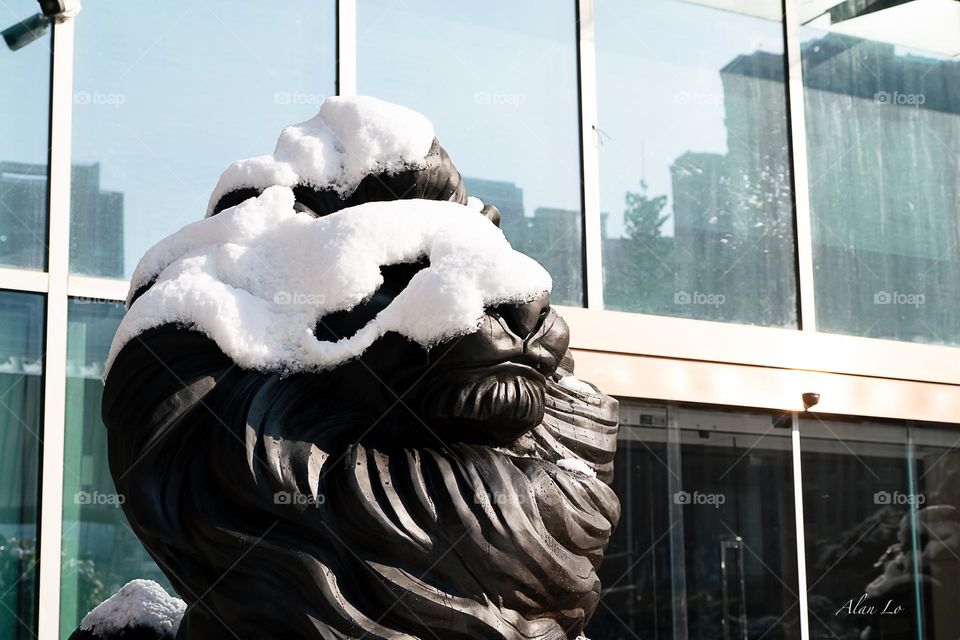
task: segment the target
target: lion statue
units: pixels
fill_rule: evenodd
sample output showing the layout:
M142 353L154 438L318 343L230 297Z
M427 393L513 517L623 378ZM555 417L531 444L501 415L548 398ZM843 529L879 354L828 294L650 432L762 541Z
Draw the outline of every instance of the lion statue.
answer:
M102 412L108 435L110 468L131 526L186 604L177 639L401 638L562 640L580 637L599 600L598 566L619 517L619 503L611 488L619 411L617 402L574 376L567 325L549 303L549 277L530 259L509 248L500 231L497 208L468 197L463 181L423 115L370 98L328 98L316 119L285 129L274 154L237 162L221 176L205 219L175 234L147 253L133 278L127 309L108 361Z

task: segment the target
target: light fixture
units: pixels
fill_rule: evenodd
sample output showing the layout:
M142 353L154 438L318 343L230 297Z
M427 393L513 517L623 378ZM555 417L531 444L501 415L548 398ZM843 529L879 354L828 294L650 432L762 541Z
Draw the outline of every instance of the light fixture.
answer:
M31 16L3 30L0 34L11 51L16 51L45 35L51 22L55 21L60 22L76 16L81 8L80 0L38 0L41 12Z
M2 36L6 44L11 51L15 51L40 38L47 32L51 19L40 12L7 28L2 31Z
M819 403L820 399L820 394L815 392L808 392L802 394L802 399L803 405L805 410L808 411Z

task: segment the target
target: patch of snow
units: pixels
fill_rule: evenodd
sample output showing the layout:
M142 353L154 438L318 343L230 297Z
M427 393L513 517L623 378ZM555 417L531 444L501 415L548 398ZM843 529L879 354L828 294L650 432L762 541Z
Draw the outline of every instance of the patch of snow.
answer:
M587 463L580 459L574 458L560 459L556 464L560 469L571 472L579 473L592 478L596 478L596 473Z
M596 396L597 394L596 390L587 383L572 375L568 375L560 379L558 383L561 387L586 395L592 396Z
M372 173L392 173L411 168L423 168L434 138L434 128L425 116L407 108L367 96L327 97L315 118L283 129L273 154L241 160L230 165L221 176L208 203L207 216L211 215L216 204L226 194L239 188L254 188L261 190L274 185L292 187L302 184L318 189L331 188L343 197L349 196L365 176Z
M171 596L157 583L151 580L137 579L126 584L115 594L97 606L84 617L79 629L92 631L97 635L112 635L122 630L136 626L145 627L155 630L161 635L177 629L186 606L183 600Z
M277 185L237 206L187 226L151 248L139 263L131 282L129 309L116 333L106 365L107 372L120 349L137 334L162 324L175 323L201 330L241 367L285 373L330 368L361 354L387 331L396 332L426 347L477 330L486 306L529 301L552 288L550 276L536 261L512 249L501 231L475 209L451 202L412 200L367 203L318 218L295 212L293 190ZM430 265L417 273L394 301L354 335L335 342L318 340L313 332L319 319L332 312L351 309L370 297L382 283L381 266L416 261L425 256ZM131 305L132 294L156 277L156 282Z

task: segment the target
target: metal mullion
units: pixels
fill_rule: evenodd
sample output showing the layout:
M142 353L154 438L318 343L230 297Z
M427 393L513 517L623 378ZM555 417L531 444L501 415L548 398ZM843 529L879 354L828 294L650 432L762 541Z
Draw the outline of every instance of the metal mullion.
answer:
M795 239L797 255L797 272L799 300L799 317L801 330L808 331L817 331L814 283L813 248L810 202L806 129L805 124L804 91L800 42L799 8L797 0L783 0L785 53L787 78L788 115L790 128L794 208Z
M46 272L12 268L0 267L0 290L21 291L39 293L45 293L48 288L48 275Z
M54 24L51 93L48 234L48 278L45 339L41 484L39 561L38 640L57 640L59 636L61 550L67 341L67 286L69 266L69 251L73 82L74 20L68 19Z
M599 160L595 134L598 116L596 73L596 52L594 28L594 0L577 0L579 110L581 141L581 161L584 255L585 306L597 309L604 308L602 272L602 244L599 187Z
M816 332L817 326L813 257L813 244L811 219L804 93L798 0L783 0L784 46L786 67L791 167L793 187L797 282L799 301L798 311L800 329L805 332ZM800 416L795 410L791 415L791 430L798 593L801 640L809 640L810 634L806 568L801 444L800 433Z
M682 466L681 437L679 425L678 406L674 404L667 404L667 501L670 525L669 531L671 614L673 640L688 640L688 611L685 554L684 511L684 502L679 498L684 491Z
M916 444L914 440L913 433L916 427L914 421L908 421L906 427L906 463L908 479L908 496L917 496L921 493L916 474ZM909 509L907 515L909 519L910 549L913 567L921 567L922 563L921 555L923 546L919 529L918 505L916 500L911 499L908 504ZM913 571L913 578L912 582L915 613L916 640L925 640L926 614L923 595L923 577L920 571Z
M791 430L793 481L793 488L797 566L798 601L800 622L801 640L810 640L806 569L803 494L801 459L800 420L798 412L791 412Z
M117 279L75 275L69 275L67 282L67 292L70 298L82 298L88 301L125 301L131 281Z
M337 60L336 79L337 95L344 96L357 95L357 11L356 0L337 0L336 13L336 31Z
M787 369L818 371L874 378L898 379L960 386L960 370L955 366L960 350L954 347L771 327L765 327L645 314L557 306L571 329L571 344L573 348L612 353L653 356Z

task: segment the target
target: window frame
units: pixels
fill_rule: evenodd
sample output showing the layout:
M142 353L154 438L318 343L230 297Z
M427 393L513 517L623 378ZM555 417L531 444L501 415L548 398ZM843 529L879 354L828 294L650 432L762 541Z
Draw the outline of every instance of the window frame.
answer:
M798 412L803 410L802 393L821 393L820 409L830 414L938 422L953 422L960 413L960 371L955 367L960 348L817 332L802 71L800 56L799 0L783 0L786 82L793 190L799 329L788 329L743 325L605 310L603 305L598 156L596 145L597 98L593 0L569 0L576 4L577 63L585 307L560 309L571 327L578 374L600 385L608 393L625 397ZM40 536L39 640L55 640L59 635L60 564L67 351L67 305L69 297L111 301L124 300L130 281L69 274L69 251L73 85L74 20L84 20L84 13L53 25L49 128L50 143L47 271L0 267L0 289L46 294ZM356 0L336 0L338 95L355 94L357 69ZM795 456L799 456L799 430L794 424ZM795 458L795 482L800 485L799 458ZM798 522L802 522L802 502L798 502Z

